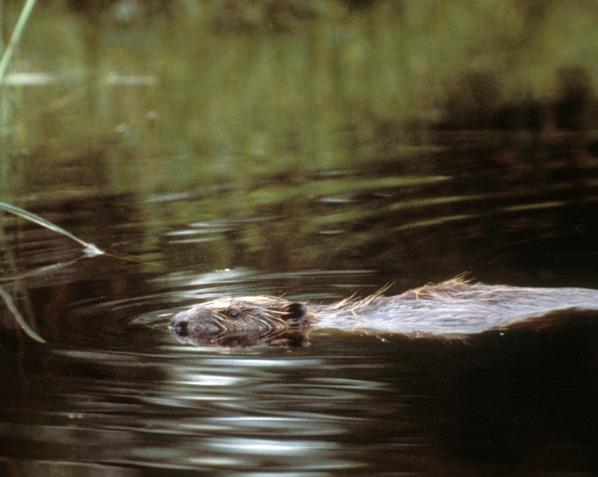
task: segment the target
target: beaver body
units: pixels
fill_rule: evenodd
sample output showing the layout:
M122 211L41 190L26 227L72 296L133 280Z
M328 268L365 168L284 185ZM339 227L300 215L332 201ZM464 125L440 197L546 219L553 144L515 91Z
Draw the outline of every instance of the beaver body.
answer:
M431 337L460 338L493 330L523 329L538 330L575 318L598 316L598 291L580 288L537 288L488 285L457 278L440 283L427 285L392 297L378 293L363 299L347 299L331 305L302 304L277 297L263 296L219 299L197 305L175 315L171 321L171 330L179 341L197 345L246 346L259 344L278 345L302 345L306 343L308 330L316 328L327 328L381 334L400 334L415 337Z

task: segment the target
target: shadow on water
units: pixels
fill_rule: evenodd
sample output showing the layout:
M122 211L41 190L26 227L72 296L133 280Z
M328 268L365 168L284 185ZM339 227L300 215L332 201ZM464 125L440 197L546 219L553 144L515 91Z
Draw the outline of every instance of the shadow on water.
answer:
M105 256L80 259L80 250L64 237L14 217L0 216L0 278L18 308L49 344L41 347L20 334L8 309L0 308L0 474L9 476L348 475L595 475L598 470L596 325L591 321L559 330L483 334L463 342L314 331L310 347L225 349L182 347L168 331L169 317L193 303L221 297L260 294L283 295L292 300L329 303L356 293L363 297L392 282L392 294L467 271L482 281L512 285L597 288L598 185L595 27L590 2L571 1L565 10L555 2L435 3L382 0L175 2L129 0L41 3L22 42L23 58L0 89L0 200L26 208L110 252L137 260L128 262Z

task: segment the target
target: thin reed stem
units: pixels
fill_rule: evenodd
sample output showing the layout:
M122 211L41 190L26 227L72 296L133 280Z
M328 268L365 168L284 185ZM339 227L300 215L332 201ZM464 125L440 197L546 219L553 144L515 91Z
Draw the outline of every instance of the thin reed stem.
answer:
M36 341L42 343L47 342L33 330L28 324L18 310L12 299L10 295L4 288L0 287L0 298L2 298L10 311L19 325L28 336Z
M84 247L84 252L87 256L91 257L104 254L105 252L97 247L96 245L86 242L72 234L66 230L43 218L36 214L4 202L0 202L0 209L21 217L67 237L78 243Z
M27 0L22 10L16 25L13 31L9 41L0 60L0 85L4 82L5 74L13 54L14 50L20 39L28 20L37 0Z

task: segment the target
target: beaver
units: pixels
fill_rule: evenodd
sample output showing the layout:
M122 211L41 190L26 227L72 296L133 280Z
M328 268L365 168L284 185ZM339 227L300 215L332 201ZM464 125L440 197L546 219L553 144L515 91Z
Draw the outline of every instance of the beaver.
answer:
M230 347L259 345L288 346L305 346L310 329L323 328L381 334L400 334L412 337L461 338L493 330L526 329L537 331L557 324L574 317L598 317L598 290L579 288L539 288L484 284L459 277L439 283L430 284L393 296L384 296L384 289L366 298L358 299L351 297L329 305L300 303L273 296L255 296L235 298L221 298L196 305L173 316L170 323L170 330L180 342L202 346L226 346Z

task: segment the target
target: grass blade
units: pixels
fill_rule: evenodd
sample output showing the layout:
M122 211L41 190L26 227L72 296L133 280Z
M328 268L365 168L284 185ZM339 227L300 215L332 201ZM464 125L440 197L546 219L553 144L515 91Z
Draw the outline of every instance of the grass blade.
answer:
M9 41L0 60L0 85L2 84L4 79L7 68L15 48L18 43L32 11L36 3L36 0L27 0L22 10L16 25Z
M64 229L36 214L4 202L0 202L0 209L18 216L35 223L55 232L63 235L69 238L83 246L85 255L92 257L105 254L106 253L95 245L84 241Z
M30 271L19 274L8 276L0 276L0 283L5 282L11 282L31 278L43 276L65 268L82 259L84 257L77 257L77 258L67 261L49 265L43 266Z
M0 296L5 302L7 307L12 313L16 320L19 325L28 336L34 340L40 343L46 343L46 341L33 330L27 323L23 317L18 310L11 297L9 293L0 286Z

